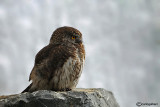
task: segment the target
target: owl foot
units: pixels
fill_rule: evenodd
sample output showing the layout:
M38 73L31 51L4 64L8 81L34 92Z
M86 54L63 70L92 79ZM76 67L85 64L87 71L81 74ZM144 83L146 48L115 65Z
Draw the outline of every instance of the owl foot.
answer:
M66 87L66 91L71 91L71 89L67 88Z
M71 89L67 88L65 89L58 90L61 91L71 91Z

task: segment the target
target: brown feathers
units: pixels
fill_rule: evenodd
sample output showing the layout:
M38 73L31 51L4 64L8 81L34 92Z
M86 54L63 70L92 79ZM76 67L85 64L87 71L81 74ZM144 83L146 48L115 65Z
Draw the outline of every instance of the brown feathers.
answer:
M84 47L82 43L82 35L77 29L70 27L62 27L57 29L53 32L53 33L51 37L49 45L46 46L37 53L35 60L35 64L30 75L30 79L28 80L32 80L32 84L23 92L29 91L27 92L32 92L38 90L45 90L43 89L58 91L65 91L70 90L76 87L77 84L83 68L83 64L85 59L85 52Z

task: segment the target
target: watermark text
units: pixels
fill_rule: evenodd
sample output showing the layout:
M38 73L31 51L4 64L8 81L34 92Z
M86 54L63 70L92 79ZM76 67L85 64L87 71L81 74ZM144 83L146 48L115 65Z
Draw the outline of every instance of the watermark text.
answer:
M150 107L154 106L158 106L158 103L146 103L142 102L138 102L135 104L139 107L143 106L147 107L145 106L152 106Z

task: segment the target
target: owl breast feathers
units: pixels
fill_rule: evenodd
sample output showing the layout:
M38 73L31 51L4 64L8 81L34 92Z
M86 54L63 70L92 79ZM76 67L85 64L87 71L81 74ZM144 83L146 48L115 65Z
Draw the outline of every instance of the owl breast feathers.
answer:
M82 34L77 29L70 27L62 27L57 29L53 32L53 33L50 40L50 43L38 52L35 59L35 63L33 68L31 72L29 80L32 80L32 83L22 92L32 92L38 90L44 90L63 91L68 91L76 87L76 86L81 75L85 58L85 53L84 46L82 40Z

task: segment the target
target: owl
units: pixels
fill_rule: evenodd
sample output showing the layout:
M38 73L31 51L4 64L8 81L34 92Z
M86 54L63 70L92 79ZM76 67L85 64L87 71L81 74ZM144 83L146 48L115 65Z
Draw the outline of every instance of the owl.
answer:
M50 40L49 44L40 50L37 54L35 58L35 61L34 66L30 74L29 81L32 80L32 83L21 93L26 92L31 92L39 90L44 90L63 91L67 91L71 90L76 87L77 84L81 75L85 59L85 51L82 39L82 35L80 31L72 27L69 27L65 26L59 28L54 31L50 39Z

